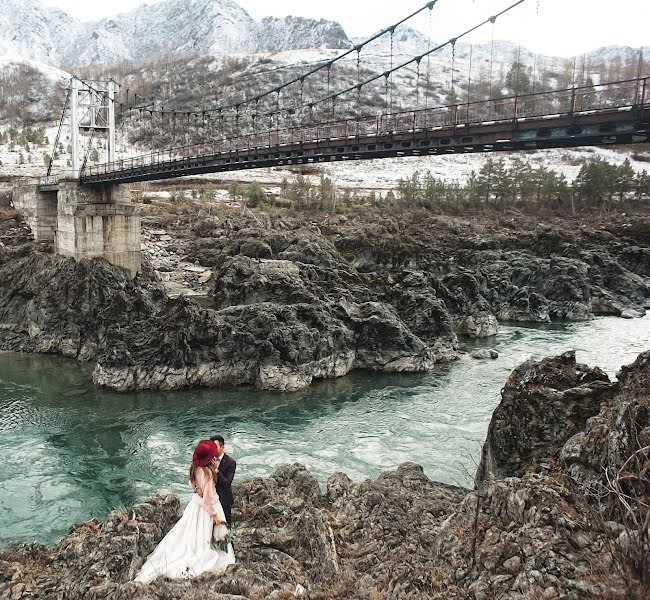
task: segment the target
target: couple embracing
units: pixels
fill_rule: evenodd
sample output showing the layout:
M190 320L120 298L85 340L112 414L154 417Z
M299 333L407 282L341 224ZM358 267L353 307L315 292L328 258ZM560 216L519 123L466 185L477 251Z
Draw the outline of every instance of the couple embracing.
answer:
M229 533L232 523L231 513L233 498L231 486L236 470L236 461L225 453L225 444L223 436L215 436L208 440L203 440L195 447L189 472L189 483L194 493L181 518L159 544L138 573L135 580L142 583L148 583L161 576L172 578L191 578L206 572L221 573L236 561Z

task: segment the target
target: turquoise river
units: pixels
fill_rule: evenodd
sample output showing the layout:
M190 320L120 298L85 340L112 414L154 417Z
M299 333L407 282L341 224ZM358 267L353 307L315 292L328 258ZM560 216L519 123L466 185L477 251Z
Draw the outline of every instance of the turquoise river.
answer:
M387 375L359 372L338 380L319 382L308 390L294 394L273 394L250 389L224 390L205 389L166 393L117 394L93 388L90 367L61 357L0 354L0 547L12 540L56 542L72 523L95 517L104 518L107 512L161 492L173 492L187 498L186 472L194 443L216 432L225 435L228 451L238 460L238 480L269 475L280 463L299 462L307 466L323 485L330 474L342 470L356 480L374 476L407 460L421 464L430 478L469 486L492 413L499 400L500 391L513 368L529 358L539 358L575 348L579 361L602 367L612 378L621 365L631 363L639 352L650 348L650 315L636 320L601 318L588 323L561 324L539 327L503 326L496 340L464 344L464 348L493 347L501 354L497 361L477 361L467 357L427 375Z

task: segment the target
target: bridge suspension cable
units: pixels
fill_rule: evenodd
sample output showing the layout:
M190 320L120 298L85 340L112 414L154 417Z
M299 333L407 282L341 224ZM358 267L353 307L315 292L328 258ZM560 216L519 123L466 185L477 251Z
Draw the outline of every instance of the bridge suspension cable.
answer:
M381 31L354 48L347 51L336 58L304 74L245 101L216 108L202 111L172 111L174 118L177 113L187 115L204 112L208 114L218 112L221 117L225 111L231 109L240 110L242 106L251 102L258 102L262 99L272 94L277 94L275 110L258 113L262 116L268 116L271 121L278 115L303 108L311 110L318 105L331 103L335 107L336 100L340 97L376 82L383 77L385 81L387 106L390 112L390 97L389 80L392 74L411 65L422 61L426 57L428 61L431 56L449 46L455 54L455 46L458 41L468 36L488 24L494 25L497 19L527 1L518 0L501 11L459 34L442 43L430 48L425 52L388 69L382 73L371 76L363 81L344 89L330 92L330 78L331 68L334 63L351 54L358 47L362 47L381 36L393 32L396 27L424 10L433 8L436 2L430 2L398 23ZM328 78L328 93L323 97L309 101L304 105L296 105L285 107L280 107L279 96L284 89L319 71L327 68ZM275 118L276 130L279 125L279 119ZM493 56L492 52L491 65L492 71ZM452 88L454 83L452 70Z
M432 11L439 0L431 0L420 8L390 26L383 29L332 59L320 63L311 69L283 83L268 89L261 93L243 100L215 107L197 109L185 111L175 111L180 114L208 114L240 109L244 106L258 102L298 83L304 85L305 80L311 76L325 70L327 71L328 88L327 97L331 99L330 85L331 81L331 70L334 65L348 57L355 52L360 53L362 49L383 36L387 34L393 35L396 28L412 19L426 10ZM127 108L128 111L139 108L139 104L135 103L132 107ZM140 96L144 101L150 99ZM128 97L129 88L127 88L127 105ZM156 102L152 100L149 105ZM121 88L123 86L116 82ZM134 92L135 96L139 95Z
M49 158L47 170L46 177L50 177L53 164L55 158L65 118L66 111L68 107L69 102L71 93L71 88L68 88L64 102L56 137L54 143L52 153Z
M494 23L497 19L515 8L527 0L519 0L500 12L490 17L447 41L436 46L428 50L424 53L399 64L391 69L379 74L371 76L360 84L362 87L368 85L384 77L388 77L393 73L436 53L448 46L455 47L457 41L468 36L489 23ZM318 100L310 102L314 105L325 102L330 102L332 98L347 94L357 89L357 84L333 93Z

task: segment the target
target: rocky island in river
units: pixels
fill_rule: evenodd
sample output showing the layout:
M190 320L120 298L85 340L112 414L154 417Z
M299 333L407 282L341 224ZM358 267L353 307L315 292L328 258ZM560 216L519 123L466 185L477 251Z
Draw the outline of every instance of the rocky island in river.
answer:
M386 372L428 372L437 362L454 360L458 355L458 336L485 337L496 335L499 321L545 323L555 320L587 320L596 315L643 316L649 297L650 254L647 216L619 217L605 222L583 220L538 222L524 217L476 220L435 216L425 211L402 212L389 217L381 212L358 215L327 215L309 220L284 213L227 211L192 223L181 223L171 242L183 259L213 273L204 286L210 302L198 302L190 297L169 298L155 264L145 256L143 272L133 281L125 271L99 259L79 262L52 254L50 247L33 243L5 198L0 265L0 350L59 354L95 364L94 383L116 390L167 390L193 386L254 385L261 389L291 391L307 387L316 379L342 376L355 368Z

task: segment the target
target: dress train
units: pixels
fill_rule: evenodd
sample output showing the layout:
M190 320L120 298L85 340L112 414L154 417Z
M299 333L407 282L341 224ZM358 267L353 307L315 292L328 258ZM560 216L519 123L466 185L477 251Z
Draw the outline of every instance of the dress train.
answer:
M177 579L195 577L203 573L209 572L218 574L224 572L228 566L236 563L232 544L228 543L226 551L212 549L213 523L211 516L202 505L202 498L196 493L192 499L186 507L181 518L163 539L149 557L135 578L137 582L148 583L161 576ZM224 525L214 528L216 539L223 539L227 530ZM226 521L222 506L217 500L216 504L218 519Z

